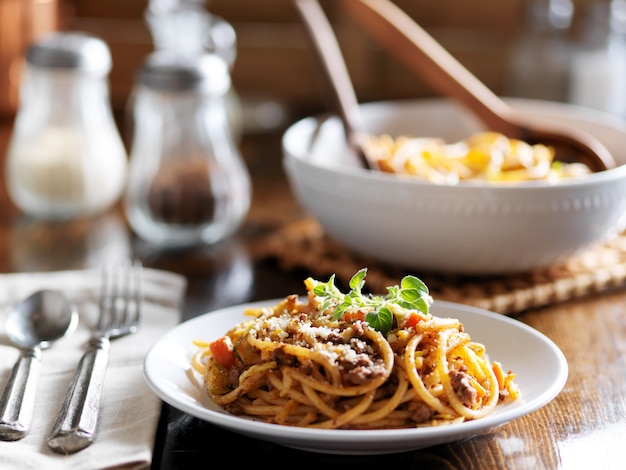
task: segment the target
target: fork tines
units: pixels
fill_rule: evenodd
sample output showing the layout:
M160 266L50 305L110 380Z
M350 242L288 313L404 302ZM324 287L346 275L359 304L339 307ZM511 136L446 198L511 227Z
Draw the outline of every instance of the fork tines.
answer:
M143 271L141 261L133 260L123 264L103 267L101 273L100 313L96 330L100 332L109 331L111 336L136 331L140 320L143 301Z

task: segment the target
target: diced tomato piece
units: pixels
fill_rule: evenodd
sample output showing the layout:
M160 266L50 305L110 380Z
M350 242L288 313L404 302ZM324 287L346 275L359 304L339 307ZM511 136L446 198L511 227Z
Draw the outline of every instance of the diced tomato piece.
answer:
M418 313L414 312L412 312L409 317L406 321L403 326L405 328L415 328L418 322L419 322L423 319L422 318Z
M357 310L355 311L349 310L351 311L346 311L344 314L344 319L348 322L354 322L358 320L364 321L366 317L366 313L361 310Z
M216 361L217 363L226 368L231 368L235 363L236 358L233 352L234 348L231 340L229 336L224 336L212 342L209 347L212 356Z

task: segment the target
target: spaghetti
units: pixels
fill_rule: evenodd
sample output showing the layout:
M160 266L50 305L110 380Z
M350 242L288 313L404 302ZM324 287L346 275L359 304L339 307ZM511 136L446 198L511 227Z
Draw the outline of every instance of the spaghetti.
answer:
M557 182L564 179L588 175L592 171L583 163L567 163L555 160L554 149L542 144L532 144L516 139L510 139L500 133L492 132L480 132L458 142L448 144L437 138L412 138L404 135L394 138L387 134L378 136L368 135L365 145L368 155L375 160L382 171L415 177L439 184L457 184L462 181L481 181L493 183L512 183L526 181L540 181Z
M472 341L458 319L434 317L429 311L432 300L425 285L417 277L405 276L399 286L390 286L386 296L364 295L362 291L366 270L362 269L351 278L349 293L343 294L334 284L334 275L326 283L306 278L307 302L302 302L297 295L289 295L276 305L247 311L253 318L238 324L220 338L211 342L197 341L198 350L192 361L193 369L203 376L207 393L217 404L233 414L249 416L276 424L332 429L379 429L430 426L486 417L500 402L516 400L519 394L512 371L504 372L499 362L489 362L484 345Z

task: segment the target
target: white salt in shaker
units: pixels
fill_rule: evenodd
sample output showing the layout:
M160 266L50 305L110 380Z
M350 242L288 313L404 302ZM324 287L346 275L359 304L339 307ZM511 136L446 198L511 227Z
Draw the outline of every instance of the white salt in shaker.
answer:
M231 85L227 63L216 54L205 54L185 57L166 52L155 52L149 56L140 71L133 95L134 119L134 132L130 154L130 170L125 202L126 213L131 226L142 239L159 245L178 247L216 243L235 232L246 217L250 205L251 185L248 170L233 137L228 116L225 97Z
M11 198L18 208L32 216L45 219L68 219L96 214L110 207L120 198L125 186L127 154L115 123L110 105L107 79L112 63L109 48L100 38L77 32L64 32L49 35L30 46L26 55L26 71L21 89L20 104L6 158L7 189Z

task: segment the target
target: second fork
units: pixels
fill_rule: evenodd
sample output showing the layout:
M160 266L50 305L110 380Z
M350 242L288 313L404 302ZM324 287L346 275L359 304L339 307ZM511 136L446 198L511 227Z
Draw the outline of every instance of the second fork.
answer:
M87 349L80 361L57 417L47 445L55 452L65 454L75 453L87 447L93 442L99 414L100 399L109 358L110 340L136 332L140 319L142 299L142 268L140 263L135 262L131 265L109 268L103 268L98 323L93 335L87 345Z

